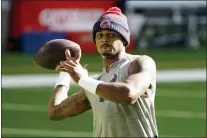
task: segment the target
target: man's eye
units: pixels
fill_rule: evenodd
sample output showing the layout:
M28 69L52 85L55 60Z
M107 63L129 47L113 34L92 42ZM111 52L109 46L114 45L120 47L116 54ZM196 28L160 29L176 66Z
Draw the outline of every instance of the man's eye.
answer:
M109 37L115 37L118 36L114 33L111 33L110 32Z
M109 34L109 37L114 37L114 34Z
M97 34L96 37L99 38L102 36L99 34Z

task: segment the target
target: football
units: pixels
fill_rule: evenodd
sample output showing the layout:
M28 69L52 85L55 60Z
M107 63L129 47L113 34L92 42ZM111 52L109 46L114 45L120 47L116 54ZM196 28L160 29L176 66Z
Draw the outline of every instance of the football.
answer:
M56 66L61 62L59 61L65 61L66 59L65 54L65 50L68 49L69 49L71 57L77 59L75 60L80 60L81 56L81 50L80 46L76 43L72 41L64 39L55 39L47 42L42 46L41 46L39 50L35 55L33 61L34 64L40 67L51 70L55 70Z

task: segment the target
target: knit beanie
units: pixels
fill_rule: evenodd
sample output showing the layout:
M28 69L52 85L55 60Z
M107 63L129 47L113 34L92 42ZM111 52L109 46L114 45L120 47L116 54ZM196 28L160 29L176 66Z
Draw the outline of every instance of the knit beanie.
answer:
M95 42L96 33L101 30L109 30L117 32L122 38L122 39L127 43L123 45L126 47L130 42L130 33L127 21L127 17L123 14L122 14L121 10L117 7L111 7L102 15L94 25L93 28L92 32L94 44Z

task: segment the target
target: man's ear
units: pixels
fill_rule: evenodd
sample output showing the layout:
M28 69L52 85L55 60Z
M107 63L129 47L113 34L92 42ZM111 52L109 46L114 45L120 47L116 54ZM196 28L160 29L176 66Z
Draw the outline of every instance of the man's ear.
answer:
M127 43L123 38L121 39L124 46L126 46Z
M127 42L123 40L122 41L124 46L126 46Z

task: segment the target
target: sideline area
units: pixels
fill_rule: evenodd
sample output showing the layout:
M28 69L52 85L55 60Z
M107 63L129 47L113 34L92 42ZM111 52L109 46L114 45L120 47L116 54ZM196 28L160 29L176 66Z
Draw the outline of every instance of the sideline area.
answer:
M33 74L30 74L26 75L3 75L2 78L2 88L9 88L28 87L45 87L49 86L49 87L54 85L56 80L58 76L58 74L39 74L31 75ZM185 82L202 81L206 81L206 69L204 68L200 68L202 69L198 69L178 70L161 70L157 71L157 82L159 83L178 82ZM94 76L92 75L100 74L100 72L98 73L92 73L88 75L90 76ZM72 82L72 85L74 85L74 82Z

